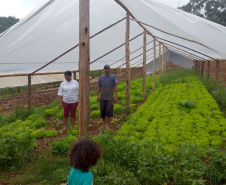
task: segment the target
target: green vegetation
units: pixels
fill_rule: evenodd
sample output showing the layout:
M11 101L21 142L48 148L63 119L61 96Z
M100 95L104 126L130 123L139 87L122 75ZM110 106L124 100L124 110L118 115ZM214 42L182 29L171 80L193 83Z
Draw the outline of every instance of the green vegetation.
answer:
M19 21L19 19L13 16L14 17L10 16L8 17L0 17L0 34L15 24Z
M224 0L190 0L190 2L180 8L181 10L194 14L203 18L205 18L213 22L226 26L226 1Z
M146 102L138 108L136 112L130 115L118 132L111 131L109 132L102 131L99 135L93 138L96 141L103 147L104 152L103 157L96 166L91 169L94 177L94 184L102 185L107 184L114 185L159 184L208 185L221 185L226 183L225 179L226 159L225 147L226 129L226 121L216 102L199 79L192 70L178 70L166 74L162 76L160 82L156 81L157 87L154 92L150 92L152 81L152 77L147 77L147 91L149 96ZM3 182L18 184L59 184L67 181L70 168L67 156L68 151L71 145L75 141L78 134L78 126L69 131L65 137L57 139L50 143L51 148L40 155L32 154L37 145L37 139L31 135L36 131L47 128L49 120L57 120L56 116L63 110L58 109L58 102L48 106L33 110L28 117L23 120L15 120L11 123L7 122L0 129L1 136L0 141L0 158L1 168L0 178ZM115 104L114 111L120 113L124 112L125 107L124 103L125 95L125 83L119 83L118 88L119 102ZM132 81L131 86L131 99L142 98L142 78ZM96 102L96 96L90 96L90 114L94 112L99 113L98 106ZM6 170L10 170L18 175L8 178ZM130 111L135 111L135 104L130 104ZM20 166L21 171L14 171L19 168ZM29 147L25 149L27 142ZM9 137L4 134L9 133Z
M221 82L219 82L217 91L215 88L215 83L213 79L211 78L207 81L208 80L204 77L200 77L200 79L206 87L206 88L208 91L216 101L218 104L221 110L224 114L225 119L226 117L226 88L225 84L224 84Z

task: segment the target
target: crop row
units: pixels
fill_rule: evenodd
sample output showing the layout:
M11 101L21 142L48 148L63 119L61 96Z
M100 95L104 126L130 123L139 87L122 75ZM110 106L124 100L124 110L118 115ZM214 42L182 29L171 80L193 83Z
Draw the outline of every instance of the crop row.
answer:
M125 137L130 138L131 142L138 142L149 141L154 143L156 151L174 152L184 145L194 145L199 146L202 148L206 148L210 146L221 147L224 145L224 140L226 137L226 121L216 102L207 91L202 83L195 77L187 77L185 82L176 83L174 84L160 85L155 92L151 94L145 104L139 107L138 109L122 127L116 137L122 139Z

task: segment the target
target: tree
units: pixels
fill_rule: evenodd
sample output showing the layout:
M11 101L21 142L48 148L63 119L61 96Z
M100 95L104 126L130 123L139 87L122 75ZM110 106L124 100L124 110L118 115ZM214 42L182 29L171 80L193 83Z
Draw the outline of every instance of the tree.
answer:
M216 23L226 26L226 0L189 0L191 1L187 4L178 8L180 9L187 12L201 17L209 20Z
M13 16L14 17L10 16L8 17L0 17L0 33L4 32L6 30L12 26L19 21L19 19Z

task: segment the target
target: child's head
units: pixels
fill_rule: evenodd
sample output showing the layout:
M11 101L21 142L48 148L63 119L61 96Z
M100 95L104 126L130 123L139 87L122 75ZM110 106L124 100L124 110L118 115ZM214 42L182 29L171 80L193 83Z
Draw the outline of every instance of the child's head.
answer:
M89 139L80 139L78 142L72 145L69 155L70 161L70 165L75 168L78 169L82 170L84 172L88 172L90 167L96 165L97 162L100 158L102 154L102 149L99 144Z

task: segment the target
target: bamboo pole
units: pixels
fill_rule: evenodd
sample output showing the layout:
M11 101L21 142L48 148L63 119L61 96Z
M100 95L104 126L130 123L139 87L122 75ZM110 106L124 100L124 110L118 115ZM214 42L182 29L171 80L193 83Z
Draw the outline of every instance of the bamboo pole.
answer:
M27 91L28 95L28 110L31 110L31 105L32 107L31 102L31 75L28 75L28 87Z
M201 43L194 40L188 39L184 37L179 36L165 31L155 27L149 24L145 23L133 18L129 18L132 20L136 22L147 26L157 30L164 33L178 38L189 41L189 42L193 42L197 44L201 45L207 48L208 48L208 47Z
M122 58L111 64L109 65L111 66L117 63L125 58L126 57L122 57ZM139 48L130 53L130 55L143 48L143 46ZM147 45L151 43L153 41L150 41L150 42L145 45Z
M89 36L90 32L89 9L89 0L79 0L79 125L79 137L82 137L87 135L88 134L89 110L89 82L90 62L90 41Z
M179 52L191 57L196 58L196 60L201 59L202 60L206 60L204 58L200 57L197 55L191 53L187 51L174 46L167 44L165 44L166 46L172 50Z
M125 46L126 52L125 50L126 54L126 106L125 113L127 116L129 112L129 108L130 94L130 52L129 43L130 27L130 21L129 19L130 15L128 12L126 15L127 19L126 20L126 48Z
M154 58L153 63L153 82L152 89L155 90L155 74L156 60L156 41L154 37L153 38L153 49L154 47L153 54Z
M218 89L218 85L219 73L220 65L220 61L217 61L216 64L216 74L215 85L215 89Z
M187 58L191 60L197 60L197 58L195 58L186 54L176 51L173 49L171 49L171 51L183 57Z
M127 43L124 43L122 44L110 51L106 53L100 57L94 60L89 64L91 64L106 56L111 53L118 49L126 44ZM141 33L139 34L133 38L129 40L129 42L137 38L143 34L144 33Z
M146 35L146 30L144 30L143 46L143 101L146 101L146 57L147 59L146 52L146 37L147 33Z
M161 61L161 43L159 43L159 80L161 76L161 64L162 66Z

